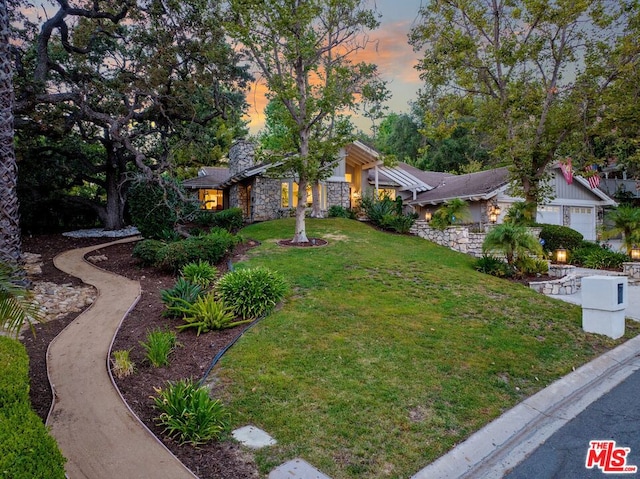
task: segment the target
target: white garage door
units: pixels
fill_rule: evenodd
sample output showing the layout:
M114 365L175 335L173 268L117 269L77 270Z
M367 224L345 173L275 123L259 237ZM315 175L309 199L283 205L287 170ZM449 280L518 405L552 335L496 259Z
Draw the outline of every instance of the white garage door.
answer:
M541 224L545 224L562 225L561 210L561 206L556 206L540 205L537 209L537 223Z
M583 235L585 240L596 240L595 231L595 223L594 208L588 207L571 207L570 212L570 227Z

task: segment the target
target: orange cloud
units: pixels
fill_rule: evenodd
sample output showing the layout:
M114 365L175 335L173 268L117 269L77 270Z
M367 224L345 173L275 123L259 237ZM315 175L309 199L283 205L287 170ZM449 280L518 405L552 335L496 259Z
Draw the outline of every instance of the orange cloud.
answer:
M416 93L421 83L418 72L414 67L418 61L419 56L408 43L407 35L411 26L411 22L396 22L384 25L379 30L369 33L369 41L366 48L357 52L351 59L355 62L366 62L376 64L381 77L388 82L388 87L391 92L392 97L388 104L390 111L400 112L406 111L408 102L416 99ZM264 109L267 104L266 94L268 90L265 84L258 79L252 85L251 90L247 93L249 129L253 134L264 127L265 118ZM366 121L359 121L358 117L353 119L360 128L365 129L371 127Z

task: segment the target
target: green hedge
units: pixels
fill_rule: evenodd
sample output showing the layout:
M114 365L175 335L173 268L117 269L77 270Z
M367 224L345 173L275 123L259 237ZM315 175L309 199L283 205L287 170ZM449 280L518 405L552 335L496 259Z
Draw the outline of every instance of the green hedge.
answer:
M243 226L244 222L243 212L241 208L231 208L229 209L216 212L204 210L200 210L195 219L195 223L207 227L217 227L222 228L230 232L238 231Z
M224 257L235 245L237 241L236 237L224 230L218 230L206 235L199 236L195 236L179 241L167 244L159 250L156 265L168 271L177 272L184 266L189 263L201 260L214 264L219 263Z
M31 408L29 396L28 357L25 348L17 341L0 336L0 477L13 479L58 478L65 478L64 465L65 461L54 439L50 436L41 420Z
M573 250L579 247L582 243L583 239L583 235L577 231L565 226L545 224L541 225L540 239L544 239L544 243L543 247L545 251L552 252L561 247L569 250Z

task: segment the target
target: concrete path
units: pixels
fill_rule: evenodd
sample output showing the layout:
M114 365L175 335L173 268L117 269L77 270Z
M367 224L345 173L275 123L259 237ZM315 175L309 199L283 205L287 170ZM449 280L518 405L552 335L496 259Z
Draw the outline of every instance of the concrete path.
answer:
M50 345L47 355L47 367L54 394L54 401L47 423L67 460L66 471L70 479L158 478L177 479L192 479L196 477L156 439L130 411L111 382L107 367L110 345L122 319L138 300L141 292L139 283L97 268L82 259L86 253L113 244L135 240L131 238L65 252L55 258L54 263L57 268L80 279L98 289L98 296L94 304L58 335Z

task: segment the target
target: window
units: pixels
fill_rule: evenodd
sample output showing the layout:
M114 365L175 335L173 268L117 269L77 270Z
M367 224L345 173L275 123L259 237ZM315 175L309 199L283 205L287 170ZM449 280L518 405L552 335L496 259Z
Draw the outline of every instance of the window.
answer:
M377 190L378 194L378 199L382 199L385 197L387 197L392 200L395 200L397 195L395 189L384 188L380 188Z
M224 206L223 199L223 191L214 189L199 189L199 200L201 204L201 209L212 210L222 210Z
M291 180L281 182L281 208L293 208L297 207L298 201L298 184ZM325 209L326 201L326 186L323 184L320 185L320 198L321 208ZM311 207L313 202L312 195L311 186L307 186L307 190L306 207Z

